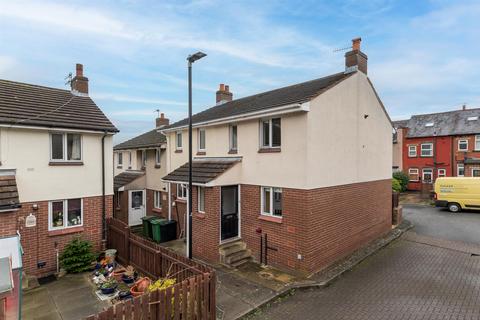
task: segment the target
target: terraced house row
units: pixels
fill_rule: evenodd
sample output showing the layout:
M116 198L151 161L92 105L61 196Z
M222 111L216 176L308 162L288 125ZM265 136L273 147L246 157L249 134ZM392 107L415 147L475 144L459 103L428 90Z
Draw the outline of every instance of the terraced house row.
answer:
M468 109L463 106L461 110L440 113L417 115L412 116L409 120L394 121L395 132L393 152L393 162L394 170L400 170L405 172L410 176L409 190L430 190L435 179L439 177L480 177L480 108Z
M360 49L360 39L355 39L351 50L345 54L345 68L340 72L317 79L235 100L229 86L222 83L216 93L215 105L193 116L193 225L192 253L195 258L215 263L219 262L236 266L251 259L264 263L268 255L268 264L309 273L319 270L390 230L392 205L391 199L392 125L388 115L367 74L367 57ZM142 174L119 182L134 170L117 174L119 190L129 190L129 200L118 201L129 205L126 215L130 224L138 222L137 210L146 210L141 214L156 214L178 221L178 236L184 236L188 196L188 140L187 119L157 129L163 136L157 135L155 144L141 147L141 136L115 147L116 165L124 168L131 158L145 160L146 185ZM149 171L157 160L161 163L155 172L166 172L162 179L164 185L148 187ZM125 152L133 141L143 151Z

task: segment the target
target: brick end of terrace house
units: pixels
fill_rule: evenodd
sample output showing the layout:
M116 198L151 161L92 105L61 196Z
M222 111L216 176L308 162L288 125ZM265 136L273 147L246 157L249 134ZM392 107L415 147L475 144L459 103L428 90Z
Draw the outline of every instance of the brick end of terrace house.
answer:
M282 188L282 196L284 216L280 219L269 219L259 214L260 209L261 186L239 184L241 202L240 213L241 217L240 236L252 253L252 257L256 262L261 262L260 233L268 235L269 245L279 250L268 252L268 263L276 267L294 270L308 274L322 269L389 231L391 227L391 180L376 181L307 190L286 188ZM198 187L194 187L192 200L193 210L193 257L213 263L220 263L220 219L221 187L205 187L205 213L198 211ZM186 215L186 202L177 200L176 205L181 217ZM172 185L173 195L177 185Z

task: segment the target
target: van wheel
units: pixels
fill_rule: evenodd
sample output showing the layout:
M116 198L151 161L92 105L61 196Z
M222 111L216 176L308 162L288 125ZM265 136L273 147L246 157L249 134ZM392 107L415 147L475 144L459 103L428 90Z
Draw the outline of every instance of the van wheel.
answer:
M461 211L461 208L459 204L455 203L449 203L448 206L449 211L453 213L456 213Z

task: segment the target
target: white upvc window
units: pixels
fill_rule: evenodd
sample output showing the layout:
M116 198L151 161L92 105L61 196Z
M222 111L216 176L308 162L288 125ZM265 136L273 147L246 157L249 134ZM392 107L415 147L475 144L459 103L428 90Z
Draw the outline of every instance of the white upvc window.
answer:
M270 119L266 119L261 121L260 131L261 147L264 148L279 148L281 145L281 118L272 118Z
M463 177L465 174L464 164L462 163L458 163L457 166L457 176L459 177Z
M132 153L130 150L129 155L129 163L128 168L131 169L132 167Z
M261 214L263 215L277 217L282 217L282 189L273 187L261 187Z
M122 167L123 165L123 154L122 152L118 152L117 155L117 165L118 167Z
M458 140L458 151L468 151L468 140L466 139L462 139Z
M476 135L475 138L475 151L480 151L480 135Z
M206 132L205 128L199 128L198 131L198 151L203 152L206 150Z
M159 209L163 208L162 207L161 191L154 191L154 208Z
M48 220L49 218L48 229L51 230L56 230L69 228L83 226L83 201L80 197L76 199L59 200L49 201L49 207Z
M146 150L142 150L141 153L141 158L142 168L146 168L147 156Z
M205 187L199 187L201 186L197 187L198 191L198 212L205 213Z
M422 181L425 183L432 183L433 179L433 169L429 168L424 168L422 171Z
M474 177L480 177L480 168L472 168L471 172L471 176Z
M188 188L187 184L177 184L177 198L180 199L187 199L187 192Z
M238 147L238 129L237 125L230 125L229 128L229 147L230 151L237 151Z
M432 157L433 155L433 143L425 143L421 144L421 157Z
M175 137L176 137L175 141L175 145L177 150L182 150L182 133L183 132L180 131L176 132Z
M82 135L75 133L50 133L50 160L54 162L56 161L65 162L78 162L82 161Z
M419 181L419 169L417 168L409 168L408 174L409 176L409 181L413 181L414 182Z
M417 157L417 146L415 145L409 145L408 148L408 157Z
M161 164L161 150L162 149L158 148L156 149L155 150L155 164L158 168Z
M441 168L439 170L438 168L437 176L440 177L446 177L446 169L442 168Z

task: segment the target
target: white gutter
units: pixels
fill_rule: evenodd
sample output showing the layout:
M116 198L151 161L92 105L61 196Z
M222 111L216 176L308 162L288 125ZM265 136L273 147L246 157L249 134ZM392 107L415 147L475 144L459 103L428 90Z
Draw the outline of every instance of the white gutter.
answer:
M88 130L82 129L60 128L58 127L54 128L50 127L32 126L16 125L0 124L0 127L9 128L25 129L29 129L50 131L60 132L91 133L102 135L106 132L103 131ZM113 135L117 132L107 132L107 135Z
M310 102L304 102L306 103L285 105L280 107L266 109L248 113L227 117L202 122L194 123L193 128L217 125L238 121L244 121L263 117L272 116L291 113L298 112L310 112ZM182 125L184 126L175 127L167 129L159 129L159 132L164 134L177 131L188 127L188 125Z

